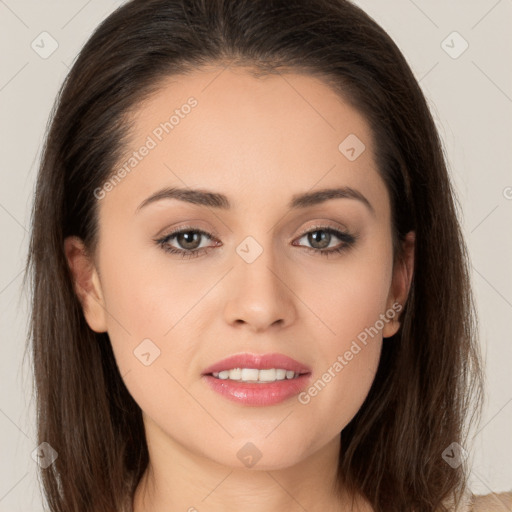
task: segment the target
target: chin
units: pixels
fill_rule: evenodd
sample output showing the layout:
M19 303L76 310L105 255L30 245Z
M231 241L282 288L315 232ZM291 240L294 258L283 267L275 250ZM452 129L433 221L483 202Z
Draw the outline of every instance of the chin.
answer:
M286 441L278 436L272 440L256 436L250 437L246 437L232 440L228 444L221 447L217 444L215 454L210 451L205 453L210 459L222 465L238 469L259 470L278 470L291 467L302 461L309 453L304 452L304 444L298 440L296 443L290 443L289 439Z

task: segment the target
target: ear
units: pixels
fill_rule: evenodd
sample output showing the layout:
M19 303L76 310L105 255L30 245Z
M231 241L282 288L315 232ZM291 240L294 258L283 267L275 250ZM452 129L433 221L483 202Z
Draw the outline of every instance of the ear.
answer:
M64 244L65 255L72 275L75 292L82 306L85 318L90 328L96 332L107 332L107 314L98 273L93 262L88 253L82 240L76 236L66 237Z
M405 306L411 285L414 269L415 231L410 231L406 236L402 244L402 254L396 259L393 270L392 282L387 303L387 310L391 309L397 311L392 305L397 303L401 305L401 310ZM393 336L399 330L400 324L398 311L395 318L386 323L383 330L383 337L385 338Z

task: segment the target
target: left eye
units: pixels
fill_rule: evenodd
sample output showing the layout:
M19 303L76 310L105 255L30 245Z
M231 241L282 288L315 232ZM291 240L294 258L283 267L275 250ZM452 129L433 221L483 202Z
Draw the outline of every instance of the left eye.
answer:
M186 228L167 235L155 241L166 252L179 255L184 258L191 257L195 257L221 244L214 236L202 230ZM353 245L356 239L356 237L346 232L342 232L329 227L316 227L302 235L298 240L305 238L314 247L305 247L300 244L293 244L315 253L327 256L334 253L339 253ZM215 245L201 246L201 239L204 237L210 240L215 240ZM342 242L334 247L329 247L334 236ZM170 244L175 240L179 247Z

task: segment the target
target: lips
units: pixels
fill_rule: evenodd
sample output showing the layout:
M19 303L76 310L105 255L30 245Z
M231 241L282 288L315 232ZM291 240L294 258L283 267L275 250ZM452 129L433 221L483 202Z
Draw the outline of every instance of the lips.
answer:
M231 356L208 367L202 373L202 380L209 388L226 399L245 406L272 406L283 402L299 394L308 384L312 378L312 371L310 367L283 354L276 353L266 354L258 354L244 353ZM261 370L272 370L276 370L274 375L267 376L261 381ZM241 380L232 380L231 375L233 371L240 373L235 369L242 369ZM293 377L284 378L283 371L292 373ZM243 372L250 373L251 377L243 379ZM253 372L259 373L260 375L252 377ZM226 377L229 370L230 378ZM277 372L281 374L279 378Z
M300 374L308 374L312 372L310 367L291 358L283 354L276 353L264 354L258 354L244 353L231 356L215 363L204 370L201 375L210 375L215 372L220 372L237 368L267 369L278 368L288 370Z

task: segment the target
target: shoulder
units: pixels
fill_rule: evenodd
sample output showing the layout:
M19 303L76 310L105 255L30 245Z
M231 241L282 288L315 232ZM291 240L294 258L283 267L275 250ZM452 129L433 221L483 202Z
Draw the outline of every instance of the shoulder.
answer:
M453 496L442 504L451 512L512 512L512 491L499 493L492 493L484 495L479 495L473 494L467 487L456 507Z
M468 512L512 512L512 492L506 492L502 493L493 493L485 495L473 495L472 498L470 507L468 508Z

